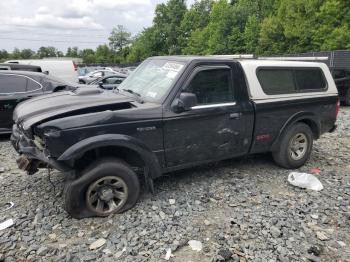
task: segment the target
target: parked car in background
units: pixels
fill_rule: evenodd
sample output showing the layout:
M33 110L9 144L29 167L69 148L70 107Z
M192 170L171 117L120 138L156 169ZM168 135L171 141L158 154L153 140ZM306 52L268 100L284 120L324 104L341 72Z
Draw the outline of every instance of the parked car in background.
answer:
M23 71L0 71L0 134L11 133L12 123L13 125L12 118L13 111L17 104L23 101L31 98L37 96L63 90L75 90L80 85L77 83L69 83L54 77L47 75L43 73Z
M109 68L106 69L96 70L89 73L84 76L79 76L79 83L84 84L89 84L100 78L107 76L115 75L119 75L121 77L127 77L127 75L117 72Z
M93 216L104 216L125 211L134 206L140 194L140 177L144 178L145 184L152 192L154 179L166 173L210 162L258 153L271 152L276 163L287 169L299 168L306 163L311 154L313 142L325 133L334 131L339 107L338 92L328 67L322 63L316 63L247 59L240 60L224 57L155 57L146 60L119 86L119 92L109 92L96 88L87 89L80 88L72 92L64 92L60 95L50 95L19 104L14 113L14 124L11 142L21 156L16 163L30 174L36 173L40 167L50 166L65 173L67 177L64 193L65 207L71 216L78 218Z
M49 60L41 59L36 59L32 60L10 60L5 62L11 64L16 64L31 65L40 66L42 71L48 74L61 79L69 82L76 83L78 82L78 78L77 67L73 60L55 60L47 59Z
M91 82L89 85L97 85L101 88L107 90L112 90L117 88L126 78L126 76L122 76L119 74L117 75L112 75L103 77Z
M124 74L128 75L132 73L136 68L137 67L124 67L122 68L118 68L114 70Z
M0 70L4 70L21 71L25 71L38 72L42 72L42 70L40 66L28 65L19 64L3 63L4 64L0 64Z

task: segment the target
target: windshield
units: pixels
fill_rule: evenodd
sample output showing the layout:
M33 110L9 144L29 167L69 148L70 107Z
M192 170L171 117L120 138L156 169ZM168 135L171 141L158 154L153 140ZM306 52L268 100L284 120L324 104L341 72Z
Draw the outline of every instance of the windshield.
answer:
M119 87L118 89L122 91L126 91L133 94L136 94L143 99L147 101L156 102L160 102L167 93L174 82L176 78L180 73L184 67L184 63L174 61L170 61L158 59L151 59L144 62L127 78L124 81Z

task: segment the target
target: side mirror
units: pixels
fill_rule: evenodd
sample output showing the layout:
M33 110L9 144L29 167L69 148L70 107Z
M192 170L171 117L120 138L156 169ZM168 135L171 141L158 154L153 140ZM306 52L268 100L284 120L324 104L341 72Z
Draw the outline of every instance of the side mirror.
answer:
M176 113L180 113L182 112L191 110L191 108L197 105L197 99L196 95L192 93L187 93L185 92L180 94L179 98L176 98L173 102L171 107L174 112Z
M98 83L99 87L103 88L103 83L104 85L103 81L99 81Z

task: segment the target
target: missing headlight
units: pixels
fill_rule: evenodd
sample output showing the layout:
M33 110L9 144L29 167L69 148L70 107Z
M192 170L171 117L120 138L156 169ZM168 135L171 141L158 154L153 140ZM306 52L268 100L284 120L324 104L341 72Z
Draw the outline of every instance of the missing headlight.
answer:
M40 150L44 150L45 146L45 144L43 140L39 137L38 136L34 136L34 138L33 142L38 149Z

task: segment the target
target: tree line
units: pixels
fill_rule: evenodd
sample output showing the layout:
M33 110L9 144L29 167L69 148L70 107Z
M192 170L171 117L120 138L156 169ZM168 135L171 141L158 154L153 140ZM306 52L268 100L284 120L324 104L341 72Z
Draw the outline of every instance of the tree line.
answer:
M150 56L161 55L197 55L251 53L259 55L274 55L326 50L345 49L350 49L350 6L348 0L230 0L198 0L188 8L185 0L168 0L167 2L156 6L153 24L134 37L128 32L124 26L118 25L111 33L108 44L98 46L95 50L89 49L80 50L76 47L68 48L66 55L52 47L41 47L36 53L29 49L20 50L16 49L7 56L13 58L19 57L23 58L61 56L81 57L85 63L126 63L139 62ZM0 60L6 58L4 49L0 54Z

